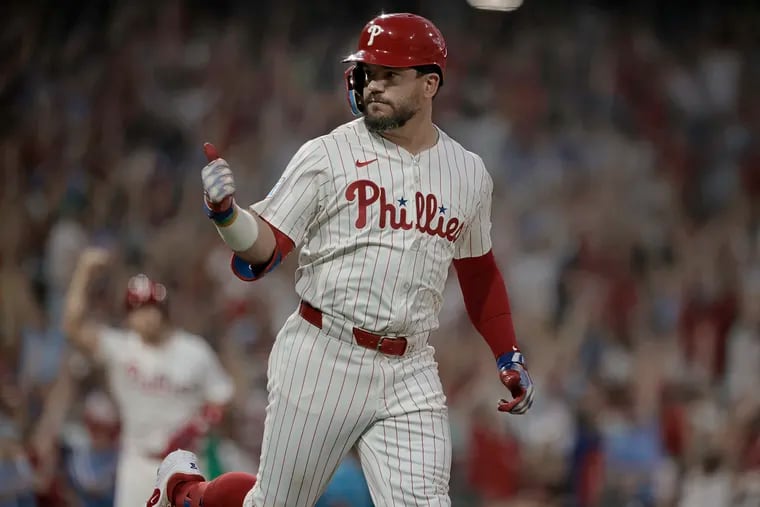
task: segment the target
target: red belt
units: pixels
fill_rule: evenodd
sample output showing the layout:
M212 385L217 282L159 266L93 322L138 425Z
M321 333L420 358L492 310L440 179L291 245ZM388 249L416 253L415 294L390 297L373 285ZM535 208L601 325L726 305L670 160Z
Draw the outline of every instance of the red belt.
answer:
M357 344L363 347L379 351L384 354L395 356L403 356L407 347L407 339L403 337L385 337L354 327L353 334ZM316 327L322 329L322 312L305 301L301 301L299 308L299 315Z

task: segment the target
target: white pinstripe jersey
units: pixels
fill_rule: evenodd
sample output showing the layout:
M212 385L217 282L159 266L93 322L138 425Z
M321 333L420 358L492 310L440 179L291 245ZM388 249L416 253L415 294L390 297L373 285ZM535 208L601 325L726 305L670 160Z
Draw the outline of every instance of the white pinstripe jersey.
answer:
M206 340L181 329L175 329L161 346L146 345L134 331L107 327L103 327L99 336L98 354L107 366L108 380L122 417L122 441L126 454L146 456L163 451L172 434L180 428L207 403L225 404L232 398L234 388L231 380L221 365L218 358Z
M293 157L279 181L266 198L250 207L259 215L292 239L297 246L302 244L296 276L296 291L301 298L328 314L344 319L363 329L389 336L408 336L437 328L444 286L452 259L481 256L490 250L490 212L493 183L480 157L466 150L440 129L437 143L431 148L415 155L367 130L361 118L336 128L329 134L306 142Z

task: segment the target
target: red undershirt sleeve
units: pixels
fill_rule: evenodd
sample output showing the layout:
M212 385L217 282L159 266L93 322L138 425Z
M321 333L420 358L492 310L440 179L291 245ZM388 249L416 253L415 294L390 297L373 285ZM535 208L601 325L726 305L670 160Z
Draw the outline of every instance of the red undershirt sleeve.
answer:
M466 309L470 319L476 329L483 337L497 358L504 353L518 350L507 290L502 276L490 249L484 256L455 259L453 263L456 270Z

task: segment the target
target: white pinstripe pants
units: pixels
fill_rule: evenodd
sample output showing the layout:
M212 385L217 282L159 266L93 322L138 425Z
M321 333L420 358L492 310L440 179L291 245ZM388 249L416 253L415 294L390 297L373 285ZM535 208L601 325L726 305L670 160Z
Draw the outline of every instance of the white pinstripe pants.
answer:
M269 397L257 484L245 498L244 507L309 507L315 504L343 457L353 445L357 447L375 506L450 506L448 488L451 457L451 444L447 410L431 346L427 344L427 335L412 338L404 357L387 356L353 343L349 325L324 317L322 330L305 321L296 313L290 317L279 333L269 359L268 382Z

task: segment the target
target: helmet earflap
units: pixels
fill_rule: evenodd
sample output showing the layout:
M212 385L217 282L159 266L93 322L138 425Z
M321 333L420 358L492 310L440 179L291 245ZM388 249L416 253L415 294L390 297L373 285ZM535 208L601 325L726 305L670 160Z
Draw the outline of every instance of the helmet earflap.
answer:
M365 74L364 70L360 64L354 64L345 71L345 76L347 91L347 97L352 113L356 116L361 116L364 112L363 93L363 89L365 85Z

